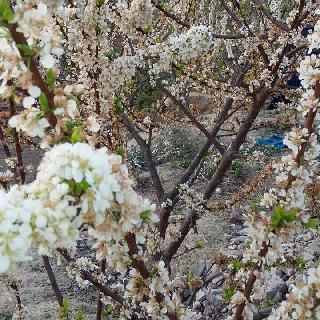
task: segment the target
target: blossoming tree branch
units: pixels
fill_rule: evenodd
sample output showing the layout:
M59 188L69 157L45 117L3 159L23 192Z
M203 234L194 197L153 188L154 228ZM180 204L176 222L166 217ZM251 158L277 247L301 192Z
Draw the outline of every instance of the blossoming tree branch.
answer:
M102 0L74 1L0 0L0 102L7 106L5 118L1 119L0 138L5 156L10 160L14 148L15 160L8 171L1 174L0 205L0 273L4 277L22 263L28 263L36 252L41 258L60 309L66 308L66 299L50 263L63 261L71 278L81 287L91 286L97 292L96 319L102 319L104 310L109 310L115 319L213 319L199 306L206 290L205 279L198 275L187 281L192 294L190 299L184 300L174 263L180 257L202 247L199 243L191 248L184 245L190 234L197 233L199 220L212 209L212 202L253 131L268 125L257 122L266 105L280 95L279 113L287 128L283 142L289 149L273 166L272 188L266 188L256 210L248 209L244 217L247 242L240 259L232 260L221 252L215 258L228 280L225 285L225 310L214 319L246 320L251 319L320 319L320 264L301 263L301 277L288 279L289 289L285 298L262 315L258 311L261 301L266 301L266 283L277 274L279 267L288 268L290 257L297 258L296 242L300 235L309 232L317 236L319 223L310 192L317 186L319 169L318 114L320 94L320 4L318 0L274 1L212 1ZM161 178L154 141L160 138L167 140L164 131L175 123L189 124L201 137L196 153L186 162L169 188ZM138 148L151 181L154 204L139 194L132 179L128 140ZM191 102L194 92L210 95L215 106L207 118L201 117ZM37 149L42 159L32 179L22 157L23 149L31 145ZM16 293L17 305L13 319L23 319L24 311L17 284L8 277L8 284ZM89 238L94 256L79 255L77 244L85 234ZM177 223L173 223L174 213L183 205L184 211ZM209 166L212 172L199 189L198 184ZM119 281L115 283L109 281L110 270L119 273ZM290 89L292 75L299 79L300 85Z

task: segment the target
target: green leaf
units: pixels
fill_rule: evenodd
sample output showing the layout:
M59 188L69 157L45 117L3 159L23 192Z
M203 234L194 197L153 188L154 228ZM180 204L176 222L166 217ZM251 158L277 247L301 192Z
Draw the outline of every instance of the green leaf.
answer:
M242 261L238 259L235 259L231 261L232 266L234 274L235 273L236 273L243 267L243 263Z
M231 287L225 289L223 295L223 299L228 302L231 302L233 296L236 292L236 288L233 284Z
M73 128L73 124L72 121L69 120L66 124L65 127L66 125L67 130L71 132Z
M79 311L78 309L77 316L77 320L84 320L84 312L81 308Z
M107 51L103 52L103 55L108 58L111 59L114 57L114 52L112 51Z
M4 9L3 14L4 21L5 20L9 22L11 22L14 18L14 14L10 7L8 6Z
M3 20L1 21L11 22L14 18L14 14L10 6L10 2L7 0L0 0L0 21Z
M105 0L96 0L96 4L101 7L101 6L105 4Z
M63 319L64 318L68 317L69 311L68 312L69 302L66 298L63 302L63 306L60 309L60 315Z
M121 113L121 98L117 96L116 95L113 101L113 103L115 110L116 113L119 114Z
M276 206L274 210L274 212L271 218L271 227L275 229L279 229L283 227L285 224L286 223L294 222L296 219L297 210L286 211L286 210L279 206Z
M81 181L80 183L76 183L75 186L75 192L77 196L81 196L81 194L87 190L90 186L88 182L85 180Z
M120 147L118 148L116 153L122 157L123 159L125 155L125 151L123 147Z
M26 44L18 44L16 45L18 49L20 49L23 53L24 56L31 56L33 54L33 50Z
M72 129L72 134L70 140L71 143L74 144L81 141L81 137L82 127L76 127Z
M203 249L205 246L203 242L201 241L196 241L195 246L194 244L194 248L199 249Z
M149 220L152 213L153 212L149 209L150 210L146 210L140 213L140 217L143 221L148 220Z
M318 219L310 219L307 223L303 223L303 226L308 229L313 229L318 227L319 225L320 227L320 220Z
M46 96L42 91L39 98L39 102L41 111L46 112L49 110L49 106L48 101Z
M56 79L54 75L53 71L51 68L47 70L46 73L46 84L51 88L52 88L54 84Z

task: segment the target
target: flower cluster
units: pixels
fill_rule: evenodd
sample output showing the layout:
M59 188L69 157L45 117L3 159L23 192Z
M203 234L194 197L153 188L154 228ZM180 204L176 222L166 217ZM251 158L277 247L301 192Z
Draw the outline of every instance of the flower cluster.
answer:
M245 224L250 237L250 243L248 249L244 255L244 262L255 262L254 275L259 287L263 289L263 283L270 277L263 266L272 266L282 260L290 242L294 241L294 237L302 227L307 226L310 219L307 209L305 189L313 182L314 172L318 164L320 149L316 135L313 131L313 122L319 107L319 85L320 77L318 56L308 56L301 62L299 70L303 87L305 91L302 97L300 107L297 108L305 119L305 127L296 127L286 135L284 142L292 152L288 155L283 156L280 164L275 165L276 175L276 187L265 193L260 205L267 207L268 211L263 211L258 215L252 213L247 215ZM319 269L309 269L309 275L302 285L293 286L292 293L288 296L288 300L270 315L269 319L305 319L310 318L315 319L319 317L318 295L319 285ZM237 297L236 309L242 308L242 316L246 319L253 318L246 313L251 309L251 302L239 291L234 297ZM314 33L308 37L311 48L320 47L318 32L320 22L317 22ZM259 296L253 287L250 298L259 300ZM242 270L242 277L248 281L249 274Z
M48 152L40 165L36 179L32 184L20 188L16 187L7 194L2 190L2 197L4 197L1 224L1 261L22 261L27 257L26 253L32 242L36 242L41 254L49 254L51 249L60 248L70 249L74 247L79 236L79 228L84 224L89 225L89 233L101 243L112 243L105 253L106 246L97 245L97 253L100 258L108 258L112 264L121 259L121 251L125 256L128 250L122 247L121 241L128 232L141 233L138 243L144 242L141 226L143 221L149 219L157 221L153 208L148 201L142 199L132 188L126 168L121 162L121 157L109 154L106 149L95 150L87 144L62 144L55 147ZM4 272L12 263L5 263ZM120 259L116 255L120 253Z

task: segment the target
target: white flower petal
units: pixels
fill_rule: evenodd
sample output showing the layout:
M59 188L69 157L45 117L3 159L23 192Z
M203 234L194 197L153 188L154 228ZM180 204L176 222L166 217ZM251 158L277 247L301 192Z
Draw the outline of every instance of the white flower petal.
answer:
M40 96L41 92L40 88L36 86L32 86L28 88L30 89L28 90L31 96L35 98L38 98Z
M53 68L55 64L55 60L53 56L51 54L47 54L47 55L41 58L40 61L44 68L48 69Z
M23 106L24 108L28 108L32 107L32 106L35 102L35 101L34 97L28 96L30 97L25 97L23 100Z

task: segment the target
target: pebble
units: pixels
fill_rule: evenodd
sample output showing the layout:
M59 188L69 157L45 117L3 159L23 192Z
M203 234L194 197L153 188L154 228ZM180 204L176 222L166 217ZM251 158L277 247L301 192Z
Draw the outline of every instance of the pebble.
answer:
M316 257L319 257L320 255L320 239L316 239L314 240L309 244L308 249L313 252Z
M242 224L244 222L243 217L244 211L239 208L235 208L237 209L233 209L230 216L230 223L235 224Z
M214 278L211 283L213 288L216 288L222 285L225 279L224 276L221 276Z
M204 261L203 260L195 271L193 275L196 277L200 277L205 273L206 269L206 262Z
M205 283L206 282L211 282L212 280L220 275L221 275L222 272L220 267L219 266L215 264L208 273L206 277Z

